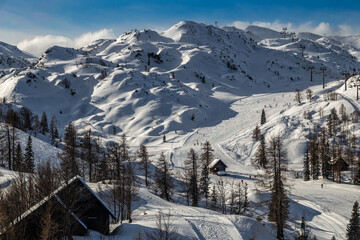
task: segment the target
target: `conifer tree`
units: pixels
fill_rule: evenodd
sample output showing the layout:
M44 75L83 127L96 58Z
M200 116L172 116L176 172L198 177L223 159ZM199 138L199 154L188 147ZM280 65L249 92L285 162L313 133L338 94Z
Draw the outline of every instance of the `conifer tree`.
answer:
M107 156L109 156L105 153L103 153L102 158L101 157L100 161L97 180L99 181L100 180L102 181L108 179L109 177L109 169L107 159L108 161Z
M191 148L188 154L188 157L186 161L185 159L185 170L189 180L190 197L192 201L192 206L198 206L199 196L199 190L198 183L199 179L198 174L199 169L198 156L193 148Z
M258 141L259 140L261 136L261 132L260 129L258 125L256 125L253 131L253 139L254 141Z
M29 135L27 144L25 150L24 161L26 169L27 172L32 173L34 172L35 165L34 162L34 153L32 149L32 139L30 135Z
M270 221L275 222L277 231L277 239L284 240L284 230L286 222L288 218L289 212L289 201L284 184L284 175L282 172L285 167L285 153L283 149L283 145L279 135L276 137L272 137L268 145L269 165L269 171L272 177L271 188L271 197L269 205L269 212L268 216Z
M303 175L304 181L309 181L310 179L309 158L309 152L307 148L304 156L304 166Z
M94 165L96 157L97 158L96 154L94 150L94 146L91 135L91 129L89 129L85 134L83 138L82 158L82 160L86 162L88 165L88 167L89 181L92 182L94 173L93 168L94 170Z
M47 117L45 112L43 112L40 123L40 131L42 135L43 133L43 135L49 131Z
M58 135L56 125L56 119L54 115L51 119L49 126L50 130L51 140L53 144L55 142L55 138L59 137L55 135Z
M300 104L302 99L301 92L299 89L296 89L295 94L295 99L294 100L298 103Z
M14 166L14 170L17 171L22 171L26 170L24 168L23 156L21 147L20 143L18 143L15 151Z
M146 146L142 145L141 145L139 150L138 151L138 156L140 159L141 163L141 167L140 169L144 171L145 183L146 187L150 186L149 185L148 179L149 171L149 166L151 162L149 158Z
M344 104L341 104L339 111L339 113L341 117L342 121L347 121L348 118L346 112L346 106L345 108Z
M172 198L171 197L173 190L174 185L173 182L171 175L171 170L168 163L167 162L164 153L161 153L161 154L156 165L155 178L155 190L159 193L160 197L165 199L169 202Z
M265 139L263 135L261 135L260 138L260 145L259 145L255 154L254 165L258 167L259 168L266 169L267 164L266 147Z
M310 162L311 170L311 175L314 180L318 180L318 179L320 175L320 171L319 154L319 150L318 152L319 145L317 141L316 136L312 136L310 140L309 149Z
M311 102L313 95L313 91L311 89L307 89L306 92L306 96L308 101Z
M261 125L262 125L266 123L266 118L264 109L262 109L261 120Z
M79 168L77 161L77 132L73 124L69 123L66 127L65 130L64 143L64 147L61 154L59 154L59 157L61 161L60 163L60 167L62 171L62 175L65 180L68 180L77 175L80 173Z
M239 215L242 211L243 207L243 189L242 185L243 185L241 181L239 181L237 185L238 185L237 188L237 212Z
M356 169L354 179L354 184L356 185L360 185L360 147L357 152L357 156Z
M209 191L210 179L208 169L208 168L204 163L201 170L200 185L201 186L199 186L201 194L203 194L205 198L206 209L208 206Z
M356 201L353 206L353 208L350 220L348 225L347 226L347 232L346 237L347 235L347 240L358 240L360 235L360 225L359 210L359 206L357 201Z
M327 179L329 179L330 175L332 174L331 165L331 152L329 143L327 140L325 147L325 151L323 167L323 177Z
M203 151L200 157L203 164L205 164L207 167L213 161L214 157L213 150L209 141L206 141L203 145L202 149Z
M215 210L219 207L217 206L218 200L218 196L217 191L215 186L214 184L212 190L210 194L210 199L211 209Z
M242 208L243 206L243 210L244 214L246 212L249 205L248 196L248 187L247 183L245 183L244 190L244 199L243 204Z

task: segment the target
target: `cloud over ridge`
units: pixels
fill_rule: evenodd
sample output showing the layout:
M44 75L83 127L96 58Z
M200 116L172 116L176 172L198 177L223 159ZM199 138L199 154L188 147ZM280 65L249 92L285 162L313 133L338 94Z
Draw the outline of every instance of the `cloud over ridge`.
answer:
M64 37L65 36L47 35L42 35L36 36L32 38L23 40L18 43L17 46L19 49L30 53L36 56L40 56L45 50L52 46L56 45L65 47L69 47L78 48L83 47L97 39L101 39L116 38L112 29L103 29L98 31L92 32L88 32L74 38Z

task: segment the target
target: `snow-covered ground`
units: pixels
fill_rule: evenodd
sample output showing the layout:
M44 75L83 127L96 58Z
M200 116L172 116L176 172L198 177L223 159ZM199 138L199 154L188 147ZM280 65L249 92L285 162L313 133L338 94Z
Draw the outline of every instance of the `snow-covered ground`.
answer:
M222 159L228 167L229 176L221 177L227 180L241 179L247 182L250 188L250 200L256 201L255 188L257 170L250 164L258 143L252 140L252 129L259 123L262 109L266 112L267 123L261 126L261 131L267 139L278 134L282 136L287 152L288 170L301 171L307 136L315 124L323 125L332 107L338 109L343 103L348 114L360 110L355 87L350 87L344 92L342 71L360 70L360 65L356 58L358 38L328 38L309 33L301 33L294 39L281 37L280 33L267 29L251 26L244 31L231 27L220 28L191 22L180 22L163 33L147 30L124 33L117 39L99 40L79 50L57 47L50 48L33 67L25 69L4 70L7 75L0 77L0 96L29 108L40 116L44 110L49 118L55 115L59 122L59 131L72 120L81 133L90 128L106 142L119 140L122 131L127 134L132 150L136 150L141 143L146 144L154 161L160 152L165 152L175 171L180 170L191 147L200 152L202 142L209 141L215 150L215 156ZM157 211L171 211L175 225L179 227L179 233L183 239L273 239L274 230L250 217L225 215L206 209L189 207L164 201L142 187L134 211L133 223L123 223L118 233L119 238L130 239L137 235L138 230L143 231L155 228ZM300 179L294 179L289 175L291 206L290 229L294 230L294 225L304 215L312 233L320 239L330 239L333 235L338 239L345 239L345 231L354 201L358 200L359 188L350 184L338 184L322 180L305 182ZM46 140L34 139L35 155L42 159L53 159L58 150L45 144ZM338 101L325 101L323 97L329 89L338 92ZM1 170L4 187L14 173ZM294 100L296 88L302 90L302 103L298 104ZM322 89L322 73L319 67L326 67L326 89ZM315 95L311 102L305 99L305 90L310 88ZM360 132L359 124L349 124L349 128L358 136ZM311 83L309 66L315 66ZM304 111L309 111L310 119L303 119ZM303 57L300 45L305 46ZM212 183L219 178L212 175ZM320 117L320 110L324 111L324 117ZM161 141L165 134L167 142ZM94 240L99 237L93 232ZM356 81L356 76L348 81ZM70 83L67 88L65 79ZM325 188L319 188L322 182Z

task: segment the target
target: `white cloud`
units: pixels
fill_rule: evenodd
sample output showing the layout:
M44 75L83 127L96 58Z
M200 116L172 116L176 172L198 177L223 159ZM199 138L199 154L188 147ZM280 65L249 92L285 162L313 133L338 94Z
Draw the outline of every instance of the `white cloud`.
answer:
M52 46L56 45L66 47L70 47L79 48L87 45L95 40L103 38L115 38L113 31L110 29L104 29L94 32L90 32L86 33L74 38L70 38L62 36L46 35L36 36L32 38L23 40L17 44L17 47L22 50L31 53L36 56L40 56L45 50Z
M276 31L281 31L283 27L287 27L288 31L297 32L309 32L314 33L320 35L338 35L343 36L356 34L360 34L360 27L356 27L345 24L341 24L336 26L333 26L326 22L322 22L316 25L311 22L302 23L300 24L296 24L289 22L281 22L277 21L271 22L264 22L258 21L252 22L238 21L234 21L231 25L241 29L245 29L248 25L254 25L267 28L272 29Z
M66 47L70 47L72 44L72 40L68 38L62 36L46 35L44 36L37 36L31 39L26 39L18 43L17 47L21 50L28 52L36 56L40 56L45 50L52 46L57 45Z
M77 48L85 46L90 43L98 39L104 39L115 38L115 36L112 29L104 29L94 32L90 32L83 34L75 39L74 41L75 45Z

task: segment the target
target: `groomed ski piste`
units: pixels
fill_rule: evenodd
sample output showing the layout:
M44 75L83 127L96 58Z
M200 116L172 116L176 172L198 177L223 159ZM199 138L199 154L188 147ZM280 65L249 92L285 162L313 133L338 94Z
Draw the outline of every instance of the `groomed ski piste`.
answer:
M213 184L221 177L224 181L242 180L249 184L250 216L224 214L198 207L188 207L178 196L176 202L168 202L155 195L141 183L138 198L133 206L133 223L124 223L115 231L113 236L102 236L106 239L134 239L138 234L156 228L157 212L171 213L171 219L178 230L180 239L246 239L267 240L276 239L276 232L265 218L262 222L256 220L256 214L264 210L254 207L259 200L256 191L259 171L250 164L259 143L252 139L252 130L258 124L266 139L280 134L287 152L288 168L288 183L290 187L290 217L285 235L290 240L296 228L294 223L299 223L304 215L311 234L320 239L344 239L353 203L359 200L360 188L346 181L341 184L322 179L305 182L302 178L296 179L292 173L302 171L307 136L316 124L325 125L326 118L332 109L344 104L347 114L360 110L360 102L356 100L356 75L348 80L348 91L344 90L343 70L359 70L360 64L354 57L359 52L355 46L341 43L341 38L322 37L308 33L297 34L301 38L282 38L277 32L253 26L245 30L228 27L221 28L190 22L181 22L163 33L146 30L126 33L114 40L100 40L80 50L57 47L50 48L32 68L3 69L7 74L0 79L0 96L4 96L17 107L26 106L39 115L44 111L50 116L55 115L59 122L59 130L72 121L81 133L90 128L105 142L119 140L122 132L126 133L132 151L136 151L141 144L146 144L154 165L160 153L164 152L174 171L181 171L190 148L194 148L200 154L202 142L209 141L214 149L214 155L228 165L228 176L210 176ZM39 134L34 138L33 147L37 161L51 160L56 165L59 149L52 146L46 137ZM1 168L0 177L2 189L8 187L16 173ZM338 94L338 101L326 101L323 96L330 90ZM349 122L349 127L358 137L360 133L359 124ZM302 103L294 102L296 88L302 90ZM312 89L314 97L311 102L305 98L305 89ZM25 147L28 134L19 131L19 138ZM326 66L325 88L323 90L321 66ZM267 122L260 126L261 109L265 110ZM66 89L61 81L65 78L71 80L71 87ZM98 239L100 234L92 231L87 239ZM316 66L310 83L309 65ZM304 57L298 47L300 43L306 45ZM92 190L99 191L101 184L91 183ZM309 112L310 118L304 119L304 110ZM35 78L29 78L28 72L34 73ZM112 132L115 127L118 133L115 137ZM138 171L138 178L143 179L142 173ZM324 111L324 117L320 117L320 110ZM76 90L73 96L70 89ZM166 142L162 140L165 134Z

